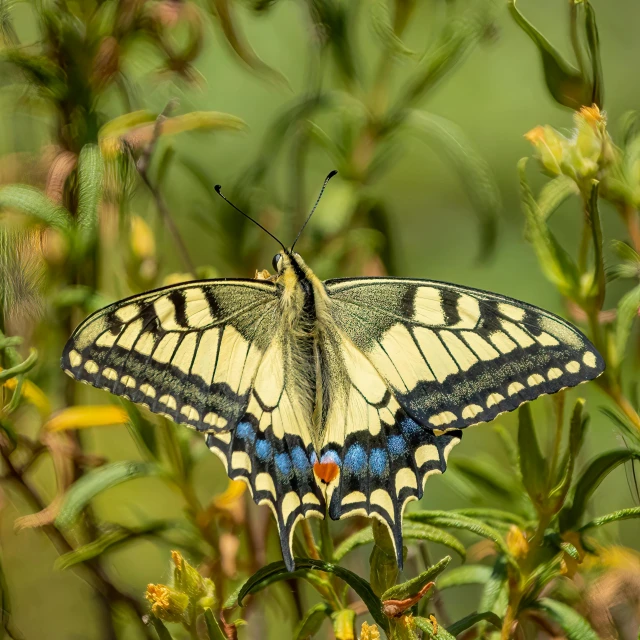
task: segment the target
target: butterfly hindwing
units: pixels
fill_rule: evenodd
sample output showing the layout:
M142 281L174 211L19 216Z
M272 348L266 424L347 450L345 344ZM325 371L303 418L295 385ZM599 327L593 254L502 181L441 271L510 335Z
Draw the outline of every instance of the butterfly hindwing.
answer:
M328 281L325 285L332 303L332 315L337 324L363 353L389 384L397 401L406 413L419 424L440 430L456 429L491 420L501 413L513 410L523 403L597 377L604 370L604 362L595 349L579 331L557 316L527 304L487 292L437 282L388 278L356 278Z
M208 435L207 444L222 459L230 478L247 481L257 504L266 504L273 510L278 526L283 557L289 570L294 570L292 548L294 527L300 519L308 517L324 517L326 509L325 498L314 477L313 468L315 457L311 436L311 412L301 397L289 358L288 335L280 331L273 339L258 367L245 412L232 433Z

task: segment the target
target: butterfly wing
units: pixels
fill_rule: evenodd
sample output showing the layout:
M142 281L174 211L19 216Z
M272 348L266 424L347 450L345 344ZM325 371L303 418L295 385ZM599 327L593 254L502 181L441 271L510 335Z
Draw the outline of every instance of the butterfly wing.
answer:
M310 438L311 410L303 402L293 380L288 379L287 341L282 329L280 306L281 288L270 282L251 280L212 280L182 284L152 291L115 303L93 314L78 327L64 349L61 365L64 370L76 379L146 406L150 410L205 433L208 445L222 460L230 477L246 480L257 503L270 505L276 515L285 556L292 567L291 536L296 522L307 515L324 515L324 498L314 481L310 458L312 445Z
M340 465L340 475L332 494L328 513L335 519L359 513L377 517L388 525L396 548L398 563L402 562L402 513L407 501L421 497L426 476L445 471L448 452L461 439L461 428L487 421L528 401L595 378L604 370L604 361L585 337L567 322L541 309L497 295L438 282L387 278L357 278L325 281L337 337L334 341L344 367L339 390L332 399L341 410L328 414L321 460L332 458Z

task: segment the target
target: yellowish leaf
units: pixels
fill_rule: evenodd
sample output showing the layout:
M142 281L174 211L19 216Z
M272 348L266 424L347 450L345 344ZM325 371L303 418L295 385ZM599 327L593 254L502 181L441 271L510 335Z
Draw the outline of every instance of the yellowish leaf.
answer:
M57 431L90 427L126 424L129 419L128 414L122 408L110 405L89 405L85 406L70 407L57 412L45 425L45 430L50 431Z
M49 401L47 397L39 387L29 380L24 380L22 390L22 395L25 399L36 407L43 418L45 418L51 413L51 409ZM8 389L13 391L17 386L17 378L11 378L2 384Z

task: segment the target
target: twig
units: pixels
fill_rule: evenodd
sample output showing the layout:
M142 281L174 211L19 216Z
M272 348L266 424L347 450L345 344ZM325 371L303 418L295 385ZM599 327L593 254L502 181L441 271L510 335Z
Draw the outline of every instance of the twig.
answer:
M153 185L148 174L151 159L157 145L158 140L161 134L163 124L169 114L174 108L177 101L171 100L166 106L160 115L156 119L151 139L145 147L135 165L140 176L149 189L156 204L157 209L170 232L177 246L183 262L185 266L190 273L195 274L195 267L191 259L185 243L179 231L161 194L158 186Z
M112 584L97 560L93 559L79 565L76 571L82 566L90 573L92 580L88 583L96 589L105 601L106 609L110 610L111 601L119 601L125 603L134 611L145 636L150 640L155 640L153 636L143 620L146 613L141 604L133 597L120 591L116 586ZM40 497L29 485L6 453L0 449L0 456L8 472L3 478L13 481L21 490L33 507L39 511L43 510L46 506ZM42 528L60 555L75 550L61 532L54 525L44 525ZM109 632L109 628L113 629L111 619L105 621L104 631ZM112 633L109 637L116 637Z

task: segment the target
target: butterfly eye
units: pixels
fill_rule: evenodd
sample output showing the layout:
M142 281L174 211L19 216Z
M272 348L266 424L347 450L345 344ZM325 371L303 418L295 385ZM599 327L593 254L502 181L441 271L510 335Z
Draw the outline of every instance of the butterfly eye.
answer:
M272 264L273 267L276 272L278 271L278 264L279 264L282 257L281 254L277 254L273 257Z

